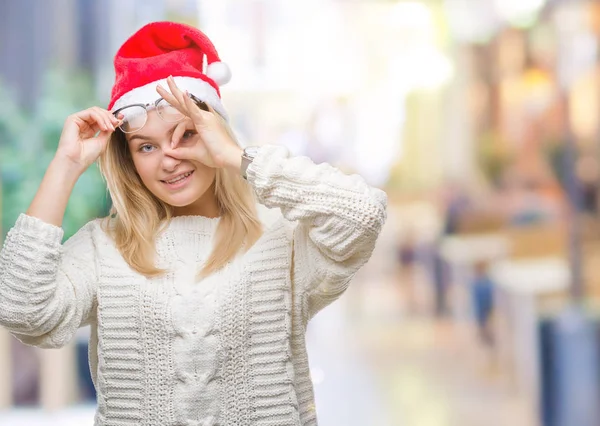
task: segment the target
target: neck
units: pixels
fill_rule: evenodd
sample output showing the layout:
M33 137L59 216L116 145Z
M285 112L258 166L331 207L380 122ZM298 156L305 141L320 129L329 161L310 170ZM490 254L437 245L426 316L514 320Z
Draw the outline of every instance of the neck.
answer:
M207 192L193 203L189 205L180 207L175 207L173 217L181 216L202 216L212 218L220 217L222 213L218 206L217 200L212 187Z

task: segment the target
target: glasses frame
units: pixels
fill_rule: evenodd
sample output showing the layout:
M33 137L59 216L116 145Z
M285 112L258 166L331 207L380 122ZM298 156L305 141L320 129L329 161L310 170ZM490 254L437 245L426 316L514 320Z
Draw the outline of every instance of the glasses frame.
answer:
M117 127L124 133L132 133L136 132L140 130L146 125L148 116L148 108L151 107L156 109L161 101L166 100L160 96L156 101L149 103L140 103L130 104L122 107L111 113L118 119L118 115L122 110L133 107L139 107L143 108L146 112L144 124L139 128L133 131L127 132L122 128L122 124ZM203 101L194 95L190 93L188 93L190 97L199 108L205 111L209 112L210 110L207 104ZM186 115L182 114L182 117L180 119L173 121L168 121L163 118L161 114L157 114L161 120L171 123L176 123L184 119L185 119Z

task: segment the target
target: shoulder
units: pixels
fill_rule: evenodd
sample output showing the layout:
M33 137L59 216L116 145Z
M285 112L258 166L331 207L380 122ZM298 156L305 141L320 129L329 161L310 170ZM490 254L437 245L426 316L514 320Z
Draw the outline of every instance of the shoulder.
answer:
M100 218L95 218L89 221L85 224L79 229L78 233L82 233L81 232L90 234L103 233L107 233L108 229L112 225L114 221L109 217L98 217Z
M65 242L66 247L83 241L87 241L92 244L97 245L99 243L103 243L110 239L108 230L112 223L110 217L101 217L90 220L86 223L74 234Z
M290 241L293 239L293 235L295 230L298 225L298 221L290 221L285 218L279 208L268 208L261 204L257 204L258 217L263 225L264 232L265 234L280 233L284 234Z

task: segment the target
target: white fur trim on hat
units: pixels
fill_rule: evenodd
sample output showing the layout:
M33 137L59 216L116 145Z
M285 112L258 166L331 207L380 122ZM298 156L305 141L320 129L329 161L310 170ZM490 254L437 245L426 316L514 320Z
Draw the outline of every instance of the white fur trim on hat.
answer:
M227 121L229 119L217 92L210 84L199 78L187 77L173 77L177 87L183 91L187 91L208 104ZM170 93L170 90L166 79L161 79L134 89L126 93L115 102L112 109L114 111L125 106L139 103L146 104L154 102L161 97L156 90L157 85L161 85L164 89Z

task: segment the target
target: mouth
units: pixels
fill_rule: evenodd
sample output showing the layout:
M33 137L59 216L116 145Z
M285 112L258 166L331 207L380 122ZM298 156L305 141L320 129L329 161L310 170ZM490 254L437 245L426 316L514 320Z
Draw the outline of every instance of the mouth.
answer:
M172 189L176 189L181 187L185 185L190 179L194 172L194 170L181 174L174 178L167 181L165 180L161 180L161 182L168 186L168 187Z

